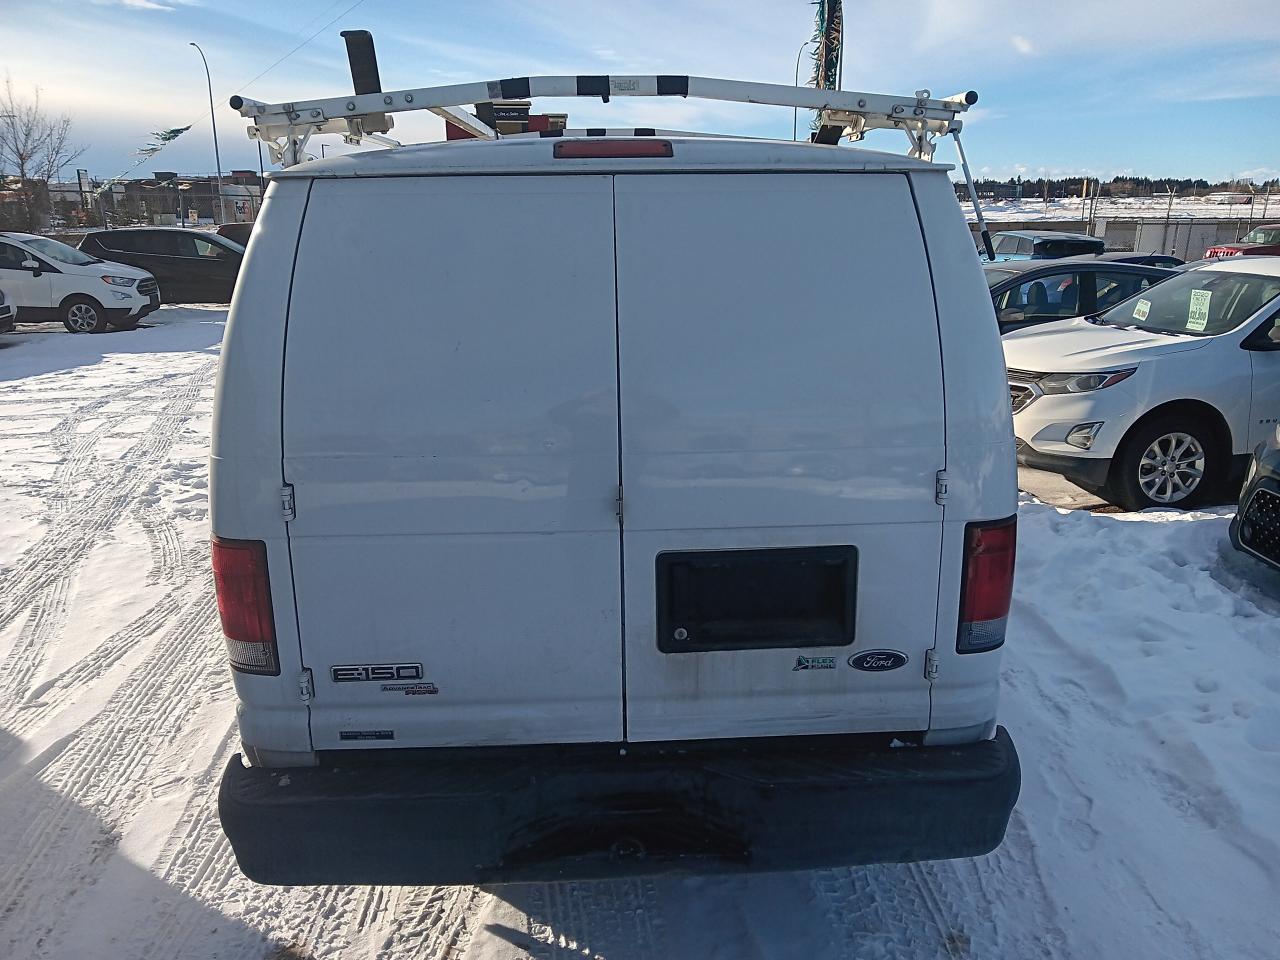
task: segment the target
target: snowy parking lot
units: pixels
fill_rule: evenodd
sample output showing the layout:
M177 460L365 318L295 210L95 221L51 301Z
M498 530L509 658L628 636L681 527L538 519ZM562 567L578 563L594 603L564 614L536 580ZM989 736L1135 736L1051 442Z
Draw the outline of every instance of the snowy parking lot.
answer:
M720 958L1279 958L1280 937L1280 580L1229 549L1229 507L1194 513L1099 514L1050 506L1024 494L1014 607L1005 654L1002 717L1022 755L1023 792L1003 846L981 859L745 877L670 878L485 888L260 888L242 877L218 826L215 801L219 773L236 747L234 706L208 570L206 464L213 387L225 309L163 308L144 330L74 337L49 324L0 338L0 958L130 958Z

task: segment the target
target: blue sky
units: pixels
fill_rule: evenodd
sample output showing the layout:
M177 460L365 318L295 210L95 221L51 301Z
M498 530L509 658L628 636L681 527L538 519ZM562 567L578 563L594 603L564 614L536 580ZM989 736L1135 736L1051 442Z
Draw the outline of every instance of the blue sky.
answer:
M267 101L343 94L350 89L340 29L373 30L385 89L533 74L618 73L683 73L785 83L792 81L797 50L812 32L813 9L806 0L664 0L627 4L582 0L464 3L361 0L0 0L0 67L24 94L37 84L48 107L73 114L78 139L90 147L80 163L103 177L129 168L150 131L195 122L190 131L139 170L211 171L213 167L205 78L191 40L199 41L210 59L224 169L256 167L258 157L241 118L225 105L232 92ZM900 93L927 87L940 96L975 88L982 98L966 123L966 147L975 170L999 177L1076 174L1268 178L1280 175L1280 27L1274 0L949 0L855 0L847 5L845 88ZM620 100L607 105L581 100L561 103L575 125L652 125L789 138L792 113L784 109L680 101ZM402 116L393 135L402 140L439 139L443 130L435 118ZM881 131L868 139L868 146L899 150L902 135ZM263 75L257 76L322 26L320 35Z

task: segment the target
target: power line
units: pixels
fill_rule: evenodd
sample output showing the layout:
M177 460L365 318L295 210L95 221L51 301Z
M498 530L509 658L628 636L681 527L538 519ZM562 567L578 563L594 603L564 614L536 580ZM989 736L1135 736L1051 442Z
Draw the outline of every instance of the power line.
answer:
M232 93L247 87L263 77L307 45L339 20L348 15L358 7L362 5L367 0L354 0L348 7L318 28L290 50L276 60L255 76L237 86ZM188 124L188 128L200 125L203 118L203 114ZM343 0L336 0L316 17L322 16ZM112 180L118 180L141 163L138 163ZM221 98L224 103L229 99L230 93ZM315 18L308 22L314 22Z
M287 53L282 56L254 77L239 85L238 89L242 89L257 81L294 54L304 47L339 20L351 13L355 9L363 4L366 0L357 0L347 8L320 27Z

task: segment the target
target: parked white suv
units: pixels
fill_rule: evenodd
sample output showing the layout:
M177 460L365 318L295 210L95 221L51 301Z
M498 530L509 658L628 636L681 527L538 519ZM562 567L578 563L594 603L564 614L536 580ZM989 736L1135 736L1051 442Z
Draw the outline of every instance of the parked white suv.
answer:
M8 231L0 233L0 281L11 304L17 308L17 322L62 321L67 330L74 333L99 333L109 328L130 329L161 305L158 285L150 273L131 266L99 260L52 238Z
M213 562L244 747L221 781L221 820L246 875L268 883L463 883L678 869L775 869L979 855L999 844L1020 785L1016 751L995 715L1012 579L1017 498L1013 439L992 304L945 166L847 147L676 136L505 139L405 147L301 164L273 177L234 296L219 372L212 454Z
M1229 484L1240 480L1250 452L1280 424L1280 257L1260 257L1243 260L1217 260L1183 272L1096 316L1039 325L1003 337L1020 463L1058 473L1124 508L1190 507L1230 493Z

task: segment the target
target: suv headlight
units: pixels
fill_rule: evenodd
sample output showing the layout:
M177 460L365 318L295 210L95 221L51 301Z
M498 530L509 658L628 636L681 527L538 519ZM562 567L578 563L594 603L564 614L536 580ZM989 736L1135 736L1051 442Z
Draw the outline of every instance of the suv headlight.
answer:
M1096 391L1113 385L1126 379L1136 371L1136 366L1117 370L1078 374L1047 374L1037 382L1044 394L1072 394Z
M136 279L132 278L115 276L103 276L102 279L107 283L111 285L125 287L131 287L136 283Z

